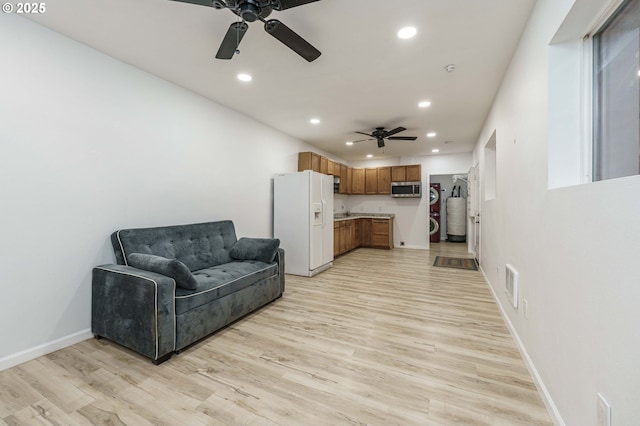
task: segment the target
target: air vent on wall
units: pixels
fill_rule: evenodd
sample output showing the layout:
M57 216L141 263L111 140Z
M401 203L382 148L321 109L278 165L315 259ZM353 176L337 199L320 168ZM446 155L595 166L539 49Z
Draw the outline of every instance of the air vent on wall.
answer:
M514 308L518 309L518 273L512 265L507 264L505 268L505 293L508 295L510 303L512 304Z

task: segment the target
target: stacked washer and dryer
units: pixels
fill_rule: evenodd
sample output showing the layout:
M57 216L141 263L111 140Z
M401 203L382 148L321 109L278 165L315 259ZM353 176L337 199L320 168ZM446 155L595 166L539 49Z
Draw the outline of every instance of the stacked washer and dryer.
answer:
M430 236L430 242L440 242L441 237L440 222L441 198L441 187L439 183L434 183L430 185L430 191L429 195L430 199L430 228L429 232Z
M430 242L440 242L442 234L446 232L446 239L451 242L466 242L466 221L467 203L461 192L461 185L454 186L449 197L443 203L442 196L442 192L449 189L443 189L441 183L432 183L430 186L429 230ZM454 175L453 184L459 179L465 181L460 175ZM446 231L441 224L446 223ZM446 218L442 219L442 214L446 214Z

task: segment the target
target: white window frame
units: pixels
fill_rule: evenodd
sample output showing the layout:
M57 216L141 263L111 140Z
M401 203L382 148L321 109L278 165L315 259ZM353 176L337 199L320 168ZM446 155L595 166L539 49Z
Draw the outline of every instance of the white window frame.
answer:
M581 65L582 73L581 78L582 92L583 94L581 102L582 117L581 130L582 150L581 154L582 162L582 183L590 183L594 182L593 177L595 171L594 156L594 126L595 120L594 101L596 88L594 81L594 43L593 38L619 9L626 0L611 0L603 9L599 16L592 23L589 30L583 38L581 57Z

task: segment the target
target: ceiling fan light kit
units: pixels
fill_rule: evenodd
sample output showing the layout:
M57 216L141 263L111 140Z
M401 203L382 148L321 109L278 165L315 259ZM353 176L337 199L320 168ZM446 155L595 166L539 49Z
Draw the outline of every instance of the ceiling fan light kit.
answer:
M266 19L273 10L281 11L321 0L172 0L196 5L212 7L216 9L229 9L242 20L231 24L226 33L216 55L217 59L229 60L239 52L238 46L250 26L246 22L263 21L265 31L309 62L316 60L322 53L299 35L277 19Z

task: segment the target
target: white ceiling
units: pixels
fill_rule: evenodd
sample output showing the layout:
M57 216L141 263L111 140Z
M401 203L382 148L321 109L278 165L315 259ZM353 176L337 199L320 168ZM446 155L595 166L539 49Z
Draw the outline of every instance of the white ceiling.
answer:
M265 32L261 22L252 22L240 46L240 54L227 62L213 58L227 29L237 17L230 11L165 0L56 0L48 3L45 14L29 16L33 20L120 60L227 106L294 137L348 160L358 161L370 152L377 158L424 155L432 155L431 150L439 147L441 153L471 152L535 0L324 0L279 12L274 11L269 18L279 19L322 52L319 59L310 64ZM418 136L418 141L387 141L385 149L378 149L375 141L363 142L348 148L344 142L361 138L355 131L371 132L378 125L391 129L402 125L408 130L396 136ZM397 30L406 25L416 26L418 33L414 39L401 40L396 37ZM242 83L235 78L242 71L254 76L251 83ZM416 106L422 100L432 101L430 108L421 109ZM450 74L444 70L447 64L456 64L456 70ZM320 117L321 125L310 125L311 117ZM429 130L438 133L432 140L425 137Z

